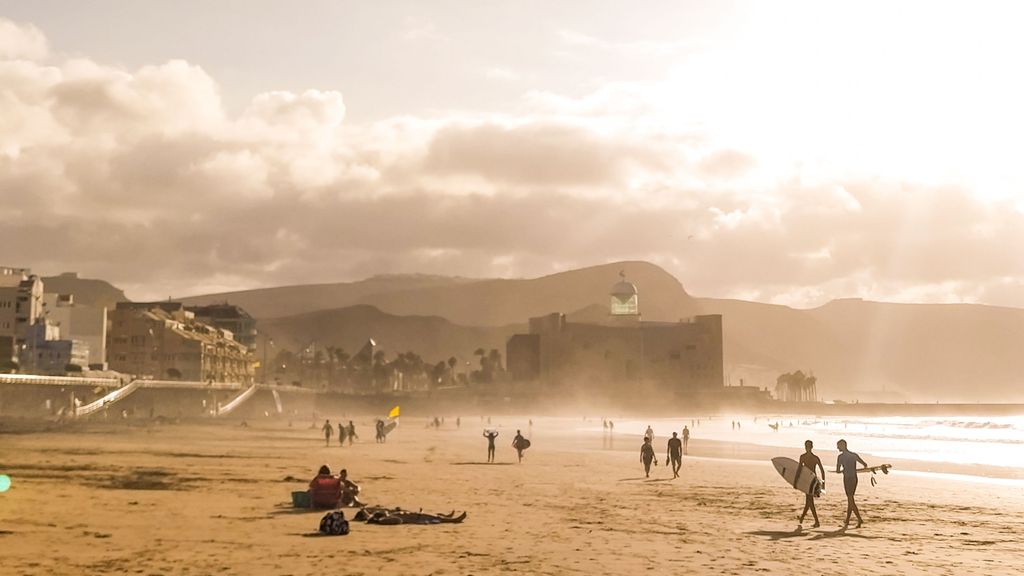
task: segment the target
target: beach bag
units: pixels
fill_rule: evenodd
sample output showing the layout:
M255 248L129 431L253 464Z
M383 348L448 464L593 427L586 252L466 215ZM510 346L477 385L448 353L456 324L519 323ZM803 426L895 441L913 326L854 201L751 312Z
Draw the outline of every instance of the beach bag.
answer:
M320 521L319 531L326 535L347 535L349 532L349 523L345 518L343 511L334 511L326 514Z

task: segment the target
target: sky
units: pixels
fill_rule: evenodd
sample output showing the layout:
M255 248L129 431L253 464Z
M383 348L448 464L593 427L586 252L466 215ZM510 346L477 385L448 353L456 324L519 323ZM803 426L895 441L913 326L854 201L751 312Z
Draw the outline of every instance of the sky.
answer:
M171 1L0 2L0 265L27 266L44 275L68 271L108 280L140 300L282 285L356 280L378 274L419 273L474 277L532 277L615 260L647 260L666 268L694 295L753 300L805 308L848 297L897 302L964 302L1024 307L1024 173L1017 167L1024 152L1024 76L1019 71L1024 38L1017 30L1024 6L1014 2L508 2Z

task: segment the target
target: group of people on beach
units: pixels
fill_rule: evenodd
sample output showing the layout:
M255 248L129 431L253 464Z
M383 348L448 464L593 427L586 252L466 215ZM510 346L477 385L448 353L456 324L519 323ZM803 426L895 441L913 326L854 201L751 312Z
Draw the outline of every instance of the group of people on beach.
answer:
M354 440L358 438L353 420L349 420L347 425L340 421L338 423L338 438L340 447L344 445L347 438L350 447ZM327 418L321 428L325 439L325 445L330 447L331 439L333 435L333 426Z
M495 456L495 440L500 432L492 429L485 429L482 435L488 440L487 455L487 463L493 463ZM511 445L517 451L518 461L522 462L524 451L531 446L531 442L521 434L521 430L517 430L516 436L514 438Z
M681 439L678 432L673 431L672 436L667 442L667 450L665 462L666 466L672 465L673 478L678 478L682 463L682 456L688 453L688 446L690 435L689 428L684 425ZM640 460L644 468L646 477L650 477L651 466L658 464L655 454L654 445L654 432L650 424L646 429L640 451Z
M837 448L839 452L835 472L843 474L844 489L847 497L847 505L846 516L843 528L847 528L850 523L851 515L855 515L857 520L856 528L860 528L863 521L855 500L855 496L858 484L858 463L865 468L868 467L865 461L856 453L849 450L846 440L842 439L837 442ZM813 453L813 444L812 440L805 440L805 452L799 457L800 471L805 467L813 472L820 470L821 474L819 481L822 489L824 485L824 479L825 470L819 457ZM814 501L814 496L813 492L806 494L804 508L798 520L802 524L809 510L812 514L814 521L813 527L818 528L820 525Z
M321 466L317 474L311 481L309 485L310 507L315 508L323 508L332 509L341 506L354 506L361 507L366 505L357 498L361 490L357 484L348 478L348 473L346 469L342 469L337 476L333 475L329 466L325 464Z

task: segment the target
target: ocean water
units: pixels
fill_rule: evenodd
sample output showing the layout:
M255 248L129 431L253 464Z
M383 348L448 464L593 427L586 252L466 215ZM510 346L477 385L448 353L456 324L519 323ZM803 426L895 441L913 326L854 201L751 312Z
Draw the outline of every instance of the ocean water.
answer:
M649 424L655 431L657 445L660 449L673 430L679 432L685 423L691 430L691 441L706 439L746 443L780 448L780 455L791 454L794 458L802 452L804 440L811 439L817 451L834 451L838 439L846 439L850 450L867 455L869 464L881 464L880 458L901 459L929 462L992 466L1024 469L1024 416L993 417L989 416L868 417L858 416L842 417L788 416L779 416L741 417L718 416L711 419L686 417L645 421L630 419L615 422L615 433L642 435ZM581 430L602 431L601 422L600 417L580 426ZM731 425L732 420L739 422L740 428L734 430ZM777 422L779 426L777 432L768 425ZM822 460L827 469L835 463Z

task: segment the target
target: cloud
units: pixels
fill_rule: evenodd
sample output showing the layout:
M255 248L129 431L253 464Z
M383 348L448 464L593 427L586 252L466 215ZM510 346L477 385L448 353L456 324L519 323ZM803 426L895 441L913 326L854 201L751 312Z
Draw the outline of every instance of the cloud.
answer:
M656 150L636 143L604 137L586 129L567 125L533 123L520 126L505 127L494 124L481 124L470 126L449 126L436 132L426 153L424 168L428 173L447 175L473 175L487 182L539 186L593 187L622 186L631 168L638 167L648 170L666 169L665 163Z
M46 57L49 51L47 39L39 29L31 25L17 23L0 17L0 59L13 60L19 59L40 60Z
M179 60L127 69L79 58L62 60L48 54L35 29L0 21L7 45L26 46L0 56L0 197L6 213L0 229L0 263L29 264L44 274L72 270L118 283L134 298L160 298L219 289L348 280L389 271L472 276L534 276L573 266L623 259L647 258L668 268L696 295L749 297L808 307L842 296L929 301L971 301L1024 306L1024 216L1018 195L981 195L961 182L934 183L779 159L770 149L745 145L696 122L674 85L609 82L581 95L534 89L513 112L442 111L351 124L342 93L326 90L257 93L237 115L226 112L218 82L199 65Z

